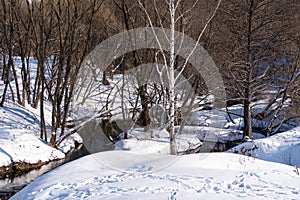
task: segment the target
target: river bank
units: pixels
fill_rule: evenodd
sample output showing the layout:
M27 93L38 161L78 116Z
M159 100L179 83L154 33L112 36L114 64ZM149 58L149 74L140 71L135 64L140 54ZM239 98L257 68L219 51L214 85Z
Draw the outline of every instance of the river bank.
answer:
M33 181L40 176L64 164L82 157L88 155L89 153L84 146L80 145L77 149L74 149L67 154L65 158L58 160L54 160L46 163L42 163L42 162L36 165L28 164L21 164L20 166L24 167L24 169L19 171L14 170L10 171L9 175L7 177L7 174L0 178L0 200L4 200L8 199L27 185Z

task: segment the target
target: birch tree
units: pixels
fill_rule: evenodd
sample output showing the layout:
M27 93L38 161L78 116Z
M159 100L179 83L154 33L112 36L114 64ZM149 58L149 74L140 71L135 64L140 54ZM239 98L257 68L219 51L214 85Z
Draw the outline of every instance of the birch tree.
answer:
M175 72L178 67L180 66L176 66L177 53L176 52L176 45L178 38L175 37L175 31L178 30L178 25L180 21L184 21L186 17L190 12L197 5L198 1L193 2L185 11L179 10L184 1L180 0L170 0L163 4L162 2L154 1L156 16L159 21L159 26L164 29L167 25L169 29L169 35L165 31L165 36L169 43L169 48L167 53L161 48L162 44L161 38L155 37L156 41L160 47L160 52L163 62L164 68L161 70L158 69L158 73L162 74L164 69L166 70L167 78L167 102L167 112L168 119L166 125L168 131L170 136L170 150L171 154L177 154L176 144L176 140L177 134L175 130L175 122L176 118L175 113L177 101L176 98L177 91L176 86L176 82L187 66L188 62L188 58L193 54L197 44L199 44L204 32L208 25L215 15L220 5L221 0L218 1L216 6L214 10L207 18L203 27L201 31L197 36L195 47L191 51L188 57L184 63L180 67L178 73ZM153 20L145 7L141 1L139 1L140 6L146 14L149 24L153 31L154 35L155 35ZM160 12L158 6L159 4L163 7L167 8L168 12L168 16L161 16L161 14L165 12ZM167 18L167 24L162 20ZM183 28L182 31L186 31Z

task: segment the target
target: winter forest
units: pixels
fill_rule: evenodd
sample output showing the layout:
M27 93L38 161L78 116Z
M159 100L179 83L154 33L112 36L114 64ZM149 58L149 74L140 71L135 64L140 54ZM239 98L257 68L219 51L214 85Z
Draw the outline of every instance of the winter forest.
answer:
M300 133L300 1L295 0L96 0L1 0L0 8L0 199L121 199L299 199Z

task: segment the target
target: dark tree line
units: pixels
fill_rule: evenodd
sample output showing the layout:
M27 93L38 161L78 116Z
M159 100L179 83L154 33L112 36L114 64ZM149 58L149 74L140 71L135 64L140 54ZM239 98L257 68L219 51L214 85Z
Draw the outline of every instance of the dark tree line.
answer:
M2 0L0 9L1 21L1 30L0 34L1 40L1 51L3 70L2 76L5 86L1 99L0 106L4 106L8 88L10 89L13 100L22 105L28 104L35 108L40 107L41 138L47 142L47 137L44 111L45 107L44 103L46 98L52 104L51 145L55 146L56 136L57 133L63 134L71 101L75 78L81 63L86 54L104 38L104 35L99 34L103 29L105 19L99 15L101 10L107 9L102 0L90 0L86 1L76 0L52 1L48 0L35 1L17 0L8 1ZM14 56L18 56L21 60L22 65L21 70L21 82L19 83L17 71L14 61ZM30 57L34 57L37 62L37 68L33 69L30 64ZM15 88L12 87L11 81L14 81ZM30 81L32 77L35 81Z
M212 25L216 27L212 29L214 35L209 39L214 43L207 49L211 48L216 60L219 64L223 73L228 92L228 98L229 102L242 102L244 109L244 135L252 138L253 119L266 120L269 124L262 128L266 135L270 135L278 131L284 123L290 120L294 120L300 116L296 114L289 115L288 109L299 110L296 102L299 102L299 96L292 94L289 88L297 88L299 79L299 63L298 59L299 55L299 34L294 30L299 29L299 16L298 12L300 4L298 1L242 0L230 0L223 3L223 7ZM258 111L253 111L253 105L259 104L259 101L264 99L269 101L264 107L265 109Z

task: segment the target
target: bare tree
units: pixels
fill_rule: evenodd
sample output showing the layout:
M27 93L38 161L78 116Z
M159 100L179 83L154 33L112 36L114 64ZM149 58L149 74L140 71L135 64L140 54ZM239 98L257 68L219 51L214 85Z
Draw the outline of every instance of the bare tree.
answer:
M170 150L171 154L177 154L176 145L176 140L177 134L175 131L176 116L175 115L177 101L176 98L177 89L176 91L176 82L186 67L188 62L188 58L193 54L196 47L199 43L202 36L208 25L215 15L220 5L221 1L218 1L215 9L212 14L208 17L201 32L197 36L196 42L196 46L192 49L188 57L185 62L181 65L178 73L175 73L177 67L176 64L176 58L178 55L176 52L176 41L175 34L177 23L185 17L194 6L199 2L197 1L191 4L191 7L184 12L179 12L179 8L183 1L179 0L169 0L165 5L154 0L155 9L156 13L160 26L160 27L164 29L164 25L162 19L167 17L168 21L167 25L168 24L170 28L170 32L168 34L165 30L164 34L168 39L169 45L168 54L166 54L162 48L161 39L155 34L153 20L144 5L139 1L140 6L146 14L149 24L152 29L155 36L156 41L160 47L160 52L163 62L164 67L162 70L158 69L158 73L162 74L164 69L166 70L167 78L167 91L168 99L167 97L168 113L167 128L170 134ZM157 6L158 4L162 4L162 7L168 8L168 16L163 16L157 11L159 10Z
M55 146L58 128L60 128L60 137L65 133L65 127L73 94L74 86L77 73L85 56L92 47L90 47L92 35L92 26L94 22L94 18L100 7L102 6L103 0L93 0L85 2L77 0L73 0L71 1L61 1L51 2L51 9L55 16L53 20L55 21L55 28L57 31L54 37L56 38L54 48L53 61L50 67L51 74L47 82L49 98L52 104L52 135L50 140L51 145Z
M225 77L230 100L243 103L244 137L253 138L252 133L252 119L254 116L252 108L254 102L262 95L266 95L272 87L272 71L276 68L275 63L276 59L283 55L285 42L284 36L290 26L288 19L289 17L288 6L279 1L259 0L229 0L221 7L220 12L214 23L213 30L219 30L214 32L215 48L216 60L224 66L223 72Z
M48 60L47 59L51 56L52 52L49 51L51 43L53 36L53 32L55 24L54 21L54 13L51 9L51 5L49 1L43 0L41 1L27 1L27 7L30 19L32 25L33 33L31 41L33 46L32 50L37 60L37 73L34 87L33 102L33 107L37 108L39 104L40 114L40 126L41 131L40 135L41 139L47 141L47 137L46 124L44 113L44 104L46 88L46 73L45 66Z
M3 0L2 2L1 0L1 9L2 15L1 19L2 37L2 42L3 64L3 71L2 78L4 82L5 86L0 104L1 107L5 106L4 105L5 100L7 91L10 86L12 97L14 102L14 93L13 89L10 84L11 71L13 74L14 80L15 82L18 100L19 103L20 101L20 97L19 88L16 71L13 58L15 45L15 31L14 27L15 23L15 18L13 12L13 10L15 6L15 1L10 1L8 2Z

